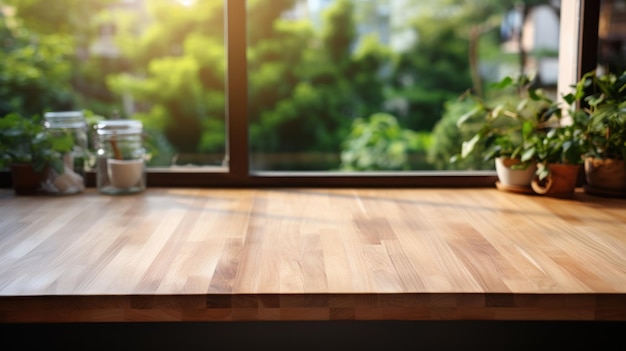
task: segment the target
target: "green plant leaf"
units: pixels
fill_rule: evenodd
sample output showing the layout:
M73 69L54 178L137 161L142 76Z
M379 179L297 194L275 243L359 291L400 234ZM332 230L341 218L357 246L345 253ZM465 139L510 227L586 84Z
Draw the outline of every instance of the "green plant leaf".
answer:
M527 149L522 153L520 159L522 162L527 162L531 160L535 157L536 153L536 149L535 147L532 147Z
M540 165L537 170L536 173L537 177L538 175L539 180L543 180L547 178L549 175L549 171L548 167L544 165Z
M512 85L513 83L513 77L512 79L509 75L498 82L492 84L491 87L495 89L500 90L504 89L507 87Z
M464 158L468 157L471 153L473 153L476 148L477 143L480 141L481 137L477 134L472 137L469 141L466 141L462 143L462 150L461 157Z
M457 127L461 127L465 122L482 110L483 109L479 106L473 109L465 114L461 116L457 122Z

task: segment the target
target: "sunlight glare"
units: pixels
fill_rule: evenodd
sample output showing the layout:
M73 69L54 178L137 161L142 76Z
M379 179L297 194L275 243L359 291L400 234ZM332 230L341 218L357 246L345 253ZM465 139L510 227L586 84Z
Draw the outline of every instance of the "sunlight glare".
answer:
M197 1L195 0L177 0L180 4L186 7L191 7Z

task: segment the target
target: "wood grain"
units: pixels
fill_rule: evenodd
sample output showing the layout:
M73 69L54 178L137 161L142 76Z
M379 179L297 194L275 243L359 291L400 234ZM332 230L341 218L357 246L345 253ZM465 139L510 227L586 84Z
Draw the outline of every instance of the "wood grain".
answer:
M492 189L398 189L350 188L220 189L155 188L133 196L104 196L90 189L81 195L57 197L16 197L6 189L0 190L0 322L319 320L450 320L469 319L492 320L626 320L626 200L596 197L578 191L571 200L510 193Z

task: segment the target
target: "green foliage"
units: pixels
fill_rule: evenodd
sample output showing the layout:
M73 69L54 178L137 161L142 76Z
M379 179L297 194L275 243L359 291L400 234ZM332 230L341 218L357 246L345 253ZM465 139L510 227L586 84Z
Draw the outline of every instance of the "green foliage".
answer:
M484 149L484 145L475 145L476 151L462 159L454 157L461 153L462 142L471 138L478 132L481 127L482 121L478 119L469 120L457 126L459 119L475 107L475 103L468 99L454 99L445 103L444 115L440 121L434 126L432 137L433 141L432 146L428 151L428 160L437 170L490 170L494 169L494 164L490 161L485 161L482 156ZM451 158L456 161L450 162Z
M541 89L532 87L533 78L526 75L521 75L515 78L506 77L490 87L496 95L488 100L470 93L465 96L475 101L475 105L473 109L459 118L457 125L460 127L469 121L476 121L480 122L480 128L470 139L463 142L461 152L456 158L463 159L479 151L485 161L500 157L519 158L522 162L519 167L525 167L537 161L537 142L542 138L544 130L560 120L561 108Z
M188 8L174 2L169 3L152 1L148 3L151 16L155 19L142 31L137 31L128 18L121 18L120 34L115 38L125 56L129 58L133 73L112 74L107 77L107 86L118 95L132 94L133 98L144 107L131 118L139 120L151 134L160 155L152 160L152 165L169 165L175 153L225 152L225 79L226 69L222 12L222 3L202 1Z
M267 0L248 0L248 22L250 30L248 32L248 39L250 47L256 47L257 44L270 38L276 34L275 27L278 23L284 11L291 9L297 0L272 0L271 6L268 6Z
M3 0L8 5L14 6L27 27L41 33L56 33L71 34L84 32L89 25L88 19L108 5L114 3L119 0L56 0L52 1L34 0Z
M353 2L342 0L332 4L325 13L319 29L313 28L308 21L296 21L276 18L270 28L266 28L270 22L260 23L255 12L251 11L251 23L263 27L258 29L258 33L265 33L265 37L255 34L254 45L249 46L249 61L251 142L253 151L262 153L285 152L306 152L317 151L334 153L340 150L342 141L349 131L352 121L357 117L381 111L383 107L385 78L382 73L392 54L373 36L364 38L357 44L356 39Z
M44 125L39 117L26 118L16 113L10 113L0 119L0 169L8 166L14 163L32 163L35 170L40 171L48 166L52 167L59 173L63 173L63 166L62 155L70 151L74 143L72 137L69 133L54 136L46 132Z
M409 154L420 149L420 139L417 133L409 129L402 128L394 116L383 113L372 114L368 119L359 118L354 121L350 133L344 141L343 146L340 169L346 171L355 171L404 170L409 169Z
M247 4L249 89L247 97L252 152L311 152L338 153L356 118L381 112L393 114L406 129L428 133L444 114L444 104L472 85L468 68L467 29L479 23L490 27L513 1L483 1L437 0L434 5L409 1L412 11L404 29L417 35L413 46L402 52L395 52L377 34L363 35L363 24L376 33L378 5L390 5L387 1L363 3L352 0L335 0L322 16L321 21L296 20L284 14L296 4L296 0L249 0ZM151 165L169 165L176 153L224 153L226 144L225 93L224 1L197 1L187 8L176 1L145 0L147 12L130 10L118 4L119 0L59 0L54 2L39 0L6 0L17 8L19 21L4 29L10 36L12 46L4 46L0 63L0 112L16 112L30 115L48 110L74 109L77 103L102 115L110 114L113 109L122 111L121 100L131 97L135 110L129 118L141 120L155 149ZM74 53L88 51L104 26L115 28L114 43L120 54L118 58L80 58ZM480 45L494 51L498 44L493 27Z
M545 179L549 174L549 164L554 163L578 165L583 163L583 155L585 151L584 140L584 129L576 123L561 125L550 128L541 135L536 138L537 158L537 174L540 180Z
M0 49L0 99L0 115L15 112L28 116L36 114L43 114L45 110L55 110L60 111L87 108L109 112L114 97L103 86L103 76L111 70L109 62L85 56L86 51L98 33L97 15L107 6L119 0L57 0L53 1L33 0L5 0L8 11L4 11L5 17L0 14L0 33L3 38L3 45Z
M5 115L9 113L16 113L29 116L43 113L44 109L63 110L69 109L73 103L73 94L70 82L71 76L71 62L70 58L73 53L72 37L66 35L58 34L38 34L30 31L13 18L0 16L0 32L3 37L3 44L0 48L0 115Z
M394 84L390 94L390 98L399 98L408 102L408 112L405 116L398 114L405 122L407 126L415 130L431 130L444 113L443 108L445 101L451 100L458 96L458 92L465 90L472 85L468 65L467 39L457 34L459 24L454 18L446 19L429 19L420 17L415 29L419 37L414 46L400 57L393 73Z
M323 46L328 51L329 59L336 65L340 66L349 60L350 53L348 49L353 44L356 37L356 33L354 19L353 15L354 11L354 3L350 0L336 0L334 4L323 14L323 20L325 24L322 31L322 40Z
M575 165L579 165L583 163L583 156L587 152L588 148L585 135L588 124L588 118L584 113L580 113L574 109L571 109L569 115L569 121L564 123L560 114L555 114L560 120L554 121L552 125L542 129L535 139L535 143L537 152L537 175L540 181L548 177L549 173L549 165L555 163ZM570 98L566 96L564 99L566 101Z
M599 75L594 70L585 74L574 87L574 91L564 97L569 104L579 104L579 107L573 113L575 117L580 120L587 118L587 128L584 134L587 148L587 155L601 158L626 159L626 71L620 74L608 73Z

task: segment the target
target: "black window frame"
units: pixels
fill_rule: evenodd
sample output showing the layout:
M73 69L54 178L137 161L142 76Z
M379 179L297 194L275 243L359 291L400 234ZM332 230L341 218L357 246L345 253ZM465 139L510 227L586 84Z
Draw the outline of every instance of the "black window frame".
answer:
M226 147L227 167L222 171L212 171L201 168L195 169L147 169L147 187L286 187L290 186L309 187L444 187L493 187L497 178L494 171L413 171L391 172L292 172L253 171L250 168L248 124L247 73L247 21L246 0L224 0L225 32L225 44L227 48L227 75L226 79L227 99L226 122L227 143ZM580 0L577 4L579 13L578 54L576 65L578 77L594 68L597 63L598 31L600 0ZM10 185L10 172L0 172L0 185ZM89 174L87 178L88 186L95 184L95 174Z

